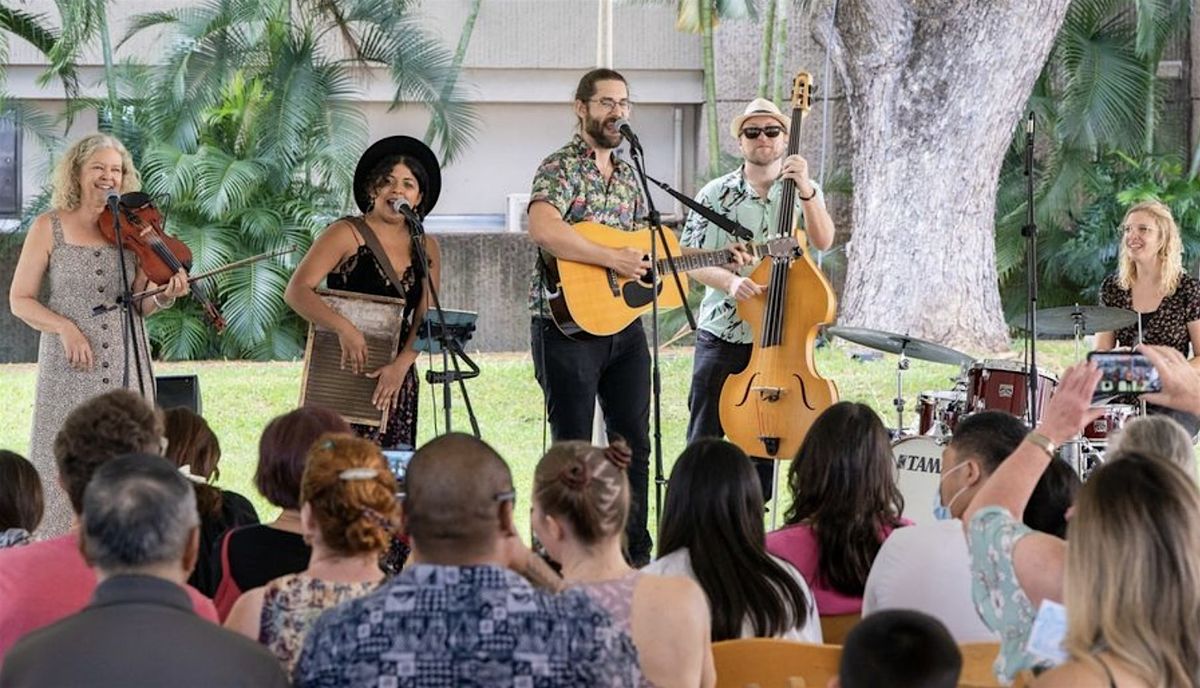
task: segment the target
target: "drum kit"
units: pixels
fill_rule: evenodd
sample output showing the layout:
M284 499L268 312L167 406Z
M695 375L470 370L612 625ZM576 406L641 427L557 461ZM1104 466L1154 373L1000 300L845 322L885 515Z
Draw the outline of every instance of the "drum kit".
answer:
M826 328L826 334L872 349L898 355L896 369L895 428L892 432L899 487L905 498L905 517L919 523L932 520L931 508L939 485L942 450L951 439L958 423L969 414L984 410L1001 411L1023 418L1030 427L1036 426L1056 386L1058 377L1039 368L1036 386L1035 417L1031 417L1030 400L1034 398L1028 366L1019 360L978 360L963 352L910 336L869 329L837 326ZM1076 360L1081 360L1082 337L1134 325L1138 320L1134 311L1098 306L1074 306L1036 311L1039 333L1047 337L1074 337ZM1102 461L1109 438L1141 410L1126 404L1105 405L1105 414L1087 426L1081 435L1064 444L1059 453L1085 479L1096 464ZM958 366L960 371L950 389L922 391L917 396L915 429L905 424L906 405L904 377L912 359Z

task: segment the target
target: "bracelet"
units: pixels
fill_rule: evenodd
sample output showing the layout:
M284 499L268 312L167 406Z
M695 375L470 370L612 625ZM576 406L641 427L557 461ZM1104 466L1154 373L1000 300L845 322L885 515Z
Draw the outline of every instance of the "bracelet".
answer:
M1026 435L1024 439L1034 445L1046 452L1050 458L1054 458L1057 447L1047 436L1035 431L1031 431Z
M155 294L152 298L157 307L161 309L167 309L171 308L174 304L176 300L174 297L171 298L165 303L159 299L159 295Z
M797 197L802 201L807 201L812 200L816 197L817 191L815 186L814 186L811 193L807 196L800 195L797 190Z

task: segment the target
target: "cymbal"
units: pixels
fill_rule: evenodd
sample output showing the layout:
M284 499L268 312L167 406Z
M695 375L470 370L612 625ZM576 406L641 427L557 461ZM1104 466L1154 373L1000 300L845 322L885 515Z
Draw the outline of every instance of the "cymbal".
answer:
M1076 332L1076 322L1080 324L1080 333L1084 335L1092 335L1098 332L1111 331L1137 324L1138 315L1130 310L1102 306L1077 305L1036 310L1037 326L1039 336L1074 336ZM1025 329L1025 313L1010 319L1009 324L1018 329Z
M824 329L829 334L869 348L895 354L903 354L909 357L921 360L952 365L967 365L975 361L972 357L957 350L910 336L863 328L834 326Z

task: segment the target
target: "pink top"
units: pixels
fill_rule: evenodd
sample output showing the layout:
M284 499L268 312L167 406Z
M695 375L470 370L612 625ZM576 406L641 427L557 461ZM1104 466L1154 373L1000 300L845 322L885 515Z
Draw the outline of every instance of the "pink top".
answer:
M818 613L823 616L861 613L862 597L844 595L818 580L819 547L817 537L810 526L803 524L796 524L766 534L766 547L770 553L789 562L803 575L813 593ZM881 542L886 539L894 529L888 525L881 530ZM913 525L912 520L901 518L902 525Z
M81 555L77 530L65 535L24 546L0 550L0 662L11 647L27 633L53 623L82 610L89 603L96 585L96 576ZM190 586L185 588L199 617L217 623L217 615L212 602Z

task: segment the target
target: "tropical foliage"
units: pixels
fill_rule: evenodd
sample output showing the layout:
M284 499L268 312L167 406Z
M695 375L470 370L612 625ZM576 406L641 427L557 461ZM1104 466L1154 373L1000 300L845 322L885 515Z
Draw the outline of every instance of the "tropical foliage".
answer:
M131 147L143 177L143 184L167 214L168 229L192 248L195 274L253 255L290 246L294 253L226 273L209 281L229 326L220 337L206 323L198 305L189 299L150 320L151 336L162 358L293 358L302 352L306 326L281 300L288 276L321 228L350 209L352 176L357 157L367 143L367 123L354 103L366 68L385 69L394 86L393 105L410 102L426 105L432 113L431 137L445 160L452 160L469 141L477 120L452 80L452 55L417 26L409 0L350 0L346 2L269 0L212 0L203 4L133 17L122 43L160 31L165 51L154 66L128 61L115 67L110 90L118 94L102 101L77 100L72 109L97 108L102 128L113 132Z
M1119 239L1116 229L1129 203L1156 196L1190 219L1179 224L1190 236L1188 259L1200 258L1195 233L1197 186L1195 161L1190 171L1175 152L1155 149L1164 100L1157 72L1165 50L1187 25L1192 3L1187 0L1074 0L1027 107L1035 113L1038 143L1034 210L1038 233L1040 307L1095 301L1101 278L1115 269ZM1026 223L1027 206L1023 156L1025 139L1022 121L1002 168L997 209L997 257L1005 305L1010 314L1025 311L1025 245L1021 230Z

